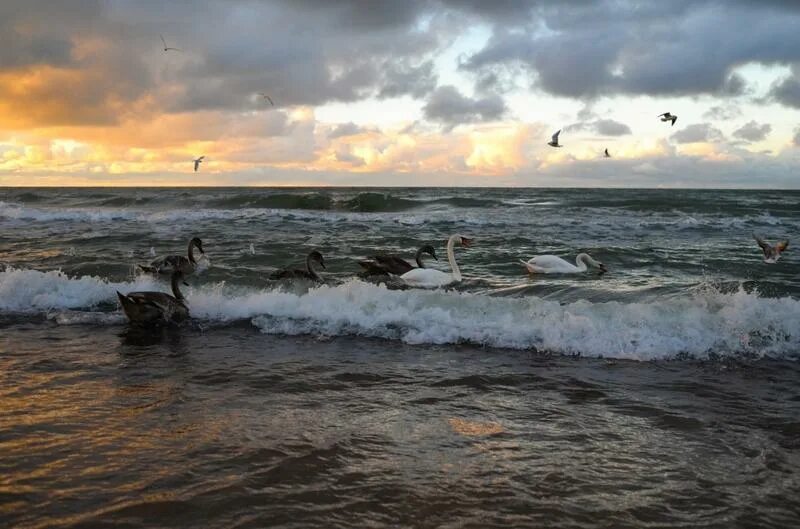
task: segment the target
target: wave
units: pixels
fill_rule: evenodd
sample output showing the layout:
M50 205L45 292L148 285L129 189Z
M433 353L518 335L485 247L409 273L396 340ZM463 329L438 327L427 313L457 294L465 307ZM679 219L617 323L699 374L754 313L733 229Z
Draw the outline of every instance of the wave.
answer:
M743 289L727 293L708 287L683 297L636 303L578 301L564 304L536 297L504 298L445 291L397 291L355 280L338 285L318 287L305 292L291 292L268 288L256 290L219 283L186 290L193 317L220 324L248 320L263 333L274 334L353 335L398 340L412 344L451 344L466 343L503 348L527 349L564 354L647 360L688 356L699 357L738 354L796 357L800 347L800 333L795 322L800 321L800 301L792 298L762 298ZM166 286L144 276L123 283L95 277L72 278L63 273L10 268L0 272L0 312L49 313L57 323L117 323L118 317L81 316L74 311L103 309L117 316L115 290L164 290Z

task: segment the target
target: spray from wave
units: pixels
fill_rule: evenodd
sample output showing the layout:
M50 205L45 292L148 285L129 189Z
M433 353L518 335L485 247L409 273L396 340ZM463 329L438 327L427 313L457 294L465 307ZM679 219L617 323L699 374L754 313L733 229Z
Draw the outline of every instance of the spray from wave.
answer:
M355 280L334 286L321 286L299 294L275 289L251 290L221 283L186 290L193 318L221 324L247 319L262 332L270 334L354 335L397 340L413 344L450 344L463 343L581 355L648 360L687 355L703 357L711 355L739 354L795 356L800 348L800 333L796 330L800 315L800 301L790 298L765 298L740 290L727 294L709 287L682 298L636 303L578 301L565 304L539 298L498 298L466 293L415 290L397 291ZM60 272L8 269L0 273L0 312L61 313L53 319L60 323L118 323L118 318L78 316L76 310L116 311L115 290L166 290L166 286L145 275L128 282L115 283L96 277L71 278Z

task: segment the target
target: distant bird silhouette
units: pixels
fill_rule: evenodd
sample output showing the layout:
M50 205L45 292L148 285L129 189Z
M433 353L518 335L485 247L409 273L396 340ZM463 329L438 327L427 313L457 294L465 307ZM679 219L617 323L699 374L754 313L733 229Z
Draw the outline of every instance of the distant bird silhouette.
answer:
M764 254L764 262L770 264L776 263L780 258L781 253L788 247L789 241L787 240L780 241L773 246L754 234L753 237L761 248Z
M266 93L260 92L259 91L259 95L260 95L266 100L270 103L271 106L274 106L274 103L272 99Z
M559 135L561 131L562 130L560 130L553 134L552 138L550 142L548 142L548 145L552 147L564 147L558 143L559 139Z
M605 158L609 158L612 156L609 153L608 149L606 148L604 152L604 156Z
M658 116L659 117L660 117L662 122L672 121L671 122L671 126L674 126L676 119L677 121L677 117L676 115L672 115L669 111Z
M160 35L160 37L164 46L163 50L164 52L173 51L183 51L179 49L172 47L168 47L163 35Z
M200 156L200 157L194 160L193 159L194 165L194 171L197 172L199 168L200 165L205 157L206 156Z

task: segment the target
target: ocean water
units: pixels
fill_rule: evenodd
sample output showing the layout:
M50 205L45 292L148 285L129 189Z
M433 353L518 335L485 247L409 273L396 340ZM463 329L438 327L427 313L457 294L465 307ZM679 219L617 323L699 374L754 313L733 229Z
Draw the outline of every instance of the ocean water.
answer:
M792 244L777 265L765 265L751 235L795 239L800 227L800 193L785 191L492 189L24 189L0 189L0 526L21 527L542 527L792 527L800 517L800 273ZM169 290L165 282L137 273L135 265L167 253L183 254L192 236L202 237L207 256L184 290L194 320L181 328L143 331L127 326L114 291ZM385 250L411 258L418 245L433 243L441 261L427 264L447 271L444 242L454 232L474 239L472 248L455 250L465 281L449 289L407 290L395 280L365 281L356 260ZM518 260L550 252L572 260L583 251L607 265L609 272L528 278ZM305 255L316 248L325 256L324 285L276 282L267 278L276 268L303 265Z

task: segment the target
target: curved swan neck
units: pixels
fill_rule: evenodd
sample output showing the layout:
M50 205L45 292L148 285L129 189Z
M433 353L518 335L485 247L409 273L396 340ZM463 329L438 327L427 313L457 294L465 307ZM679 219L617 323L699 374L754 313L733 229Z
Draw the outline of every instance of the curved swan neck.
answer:
M415 260L418 267L419 268L424 268L423 262L422 261L422 257L423 249L419 248L416 253L415 256Z
M312 265L313 260L310 254L306 259L306 266L307 270L311 277L312 277L316 280L320 280L320 276L317 274Z
M452 235L449 239L447 245L447 254L449 263L452 269L452 274L456 281L461 281L462 277L454 256L454 247L456 240L460 239L460 236L456 235Z
M173 295L177 300L183 302L185 298L182 294L179 289L179 284L181 280L181 275L176 273L172 275L171 280L171 287Z
M587 254L581 253L576 258L576 265L579 270L583 272L588 269L588 265L591 259Z
M189 244L188 245L188 257L189 261L193 264L197 264L194 256L194 247L195 245L194 240L190 240Z

